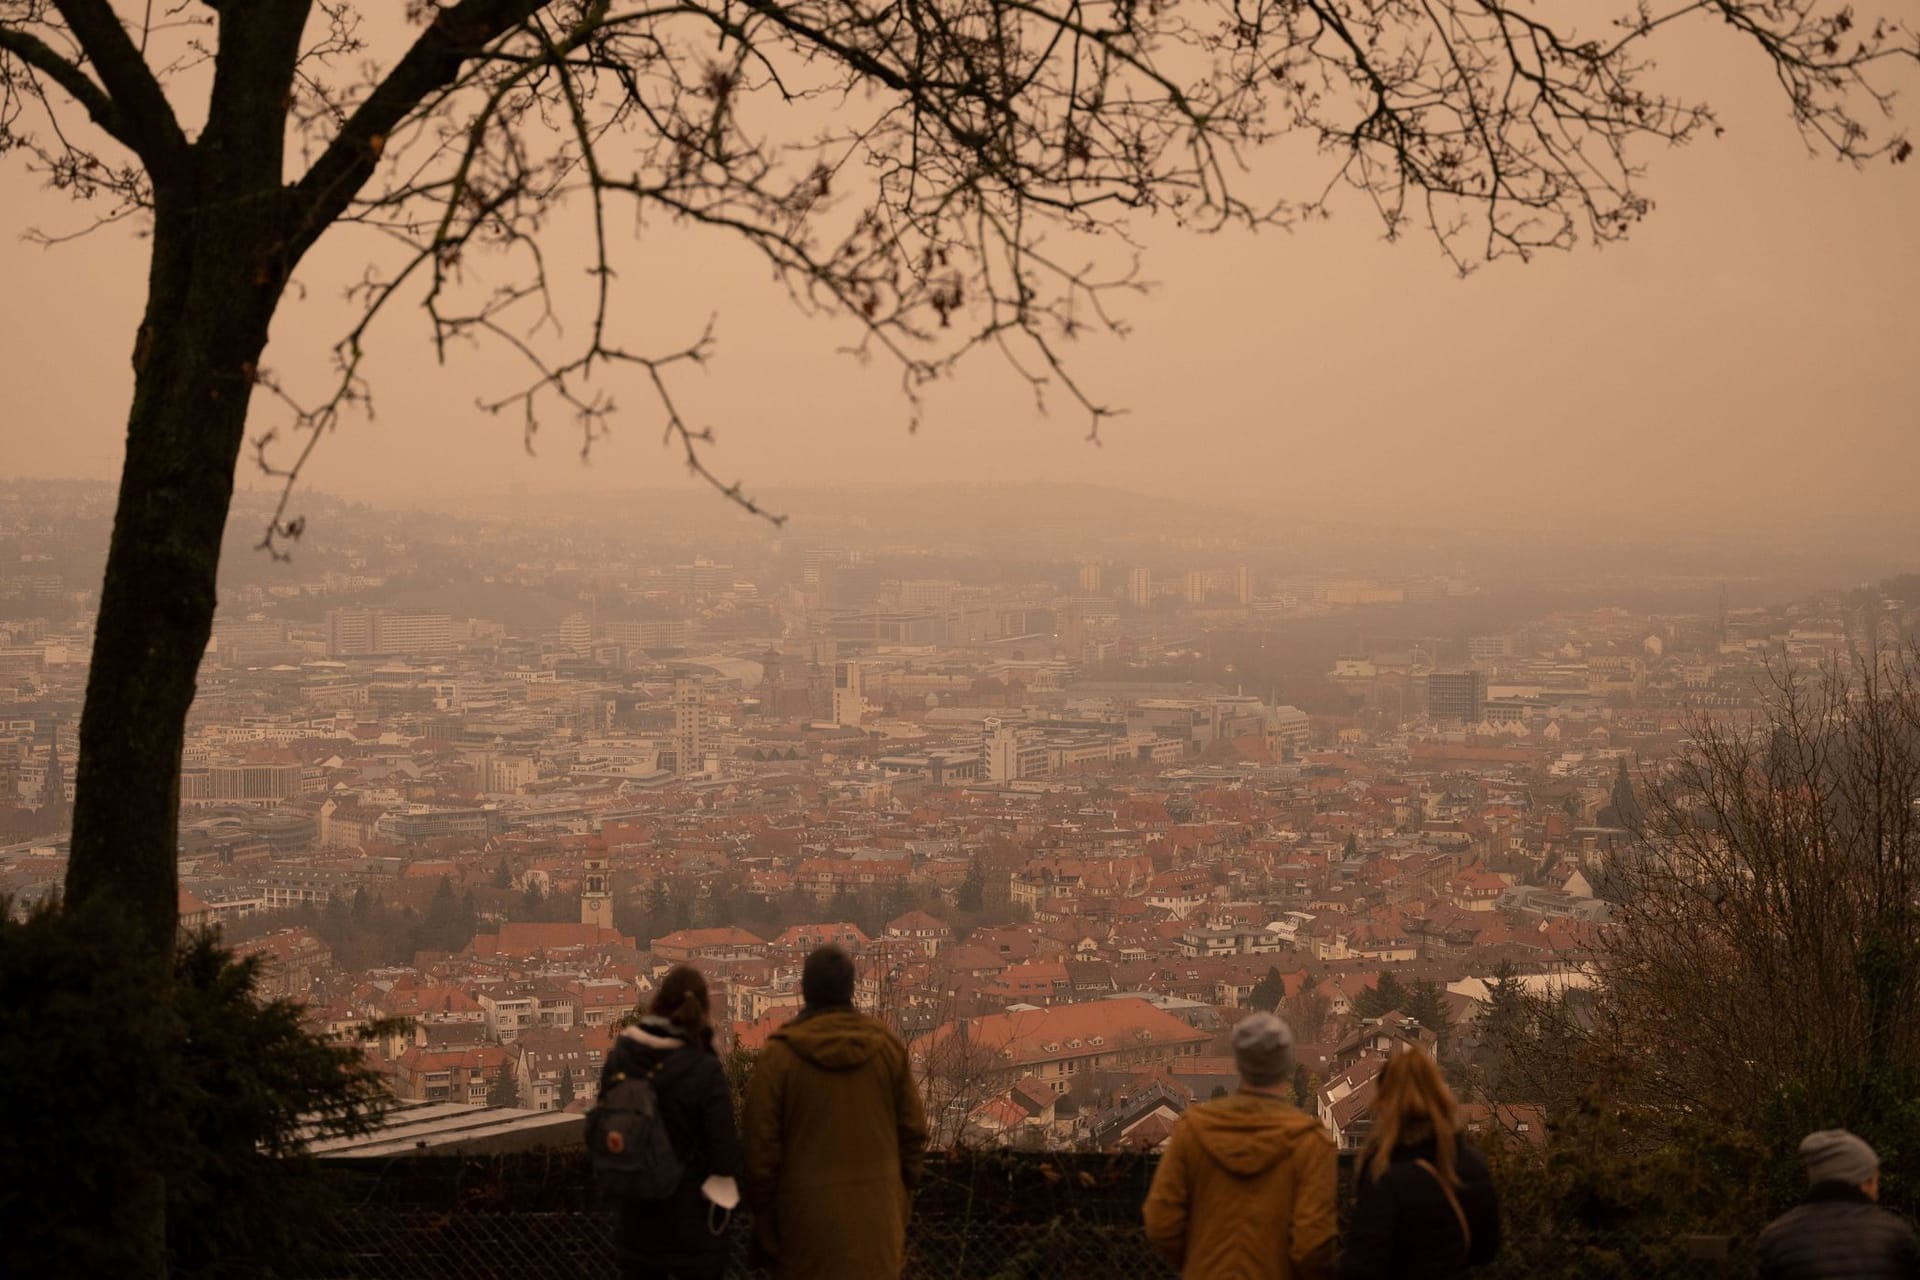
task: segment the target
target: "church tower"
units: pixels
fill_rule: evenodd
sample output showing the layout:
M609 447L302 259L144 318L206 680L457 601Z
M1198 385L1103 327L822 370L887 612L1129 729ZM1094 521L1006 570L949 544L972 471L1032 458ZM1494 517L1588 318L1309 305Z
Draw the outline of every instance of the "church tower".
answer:
M581 922L610 929L614 927L613 908L608 861L605 856L589 856L584 862L585 874L580 900Z

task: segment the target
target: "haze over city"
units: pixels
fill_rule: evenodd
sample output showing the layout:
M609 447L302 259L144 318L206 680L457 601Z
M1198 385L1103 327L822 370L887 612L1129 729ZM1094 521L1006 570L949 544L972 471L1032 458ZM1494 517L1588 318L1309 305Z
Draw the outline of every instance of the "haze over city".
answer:
M1640 155L1655 208L1625 244L1484 265L1463 282L1418 231L1391 245L1358 194L1337 198L1332 219L1285 230L1194 236L1164 216L1135 222L1150 293L1111 299L1131 337L1093 331L1063 349L1093 398L1127 413L1102 425L1103 447L1086 444L1087 419L1057 385L1042 416L1024 383L990 350L927 392L923 427L913 435L895 368L838 353L853 335L844 323L804 319L758 261L714 233L652 225L623 243L619 313L657 346L682 345L717 316L717 358L679 383L690 417L717 430L716 469L749 488L942 481L1075 482L1331 519L1447 527L1570 525L1583 530L1916 539L1909 475L1920 468L1920 254L1912 168L1879 161L1857 170L1810 152L1793 129L1765 66L1704 21L1679 31L1668 60L1716 107L1726 134ZM439 368L412 298L370 340L377 421L349 417L315 454L309 485L345 496L409 501L507 490L610 492L686 483L641 378L616 372L608 385L625 409L584 466L572 423L555 413L529 458L516 420L475 412L475 396L504 390L517 374L458 346ZM146 244L134 220L49 249L11 235L0 244L0 267L14 297L39 301L0 312L7 368L8 465L13 475L117 475ZM278 321L268 368L311 395L346 319L338 294L375 241L365 236L324 250ZM71 233L90 213L17 164L0 171L0 200L15 227ZM1252 157L1261 185L1297 200L1313 194L1311 149L1288 147ZM1125 261L1112 238L1064 241L1093 260ZM246 453L236 474L243 488L269 487ZM255 406L255 431L280 420L265 400ZM578 201L558 225L584 236Z
M1920 169L1913 161L1920 32L1901 5L1823 0L782 0L418 0L0 1L0 1225L0 1275L219 1280L682 1280L1816 1280L1920 1274Z

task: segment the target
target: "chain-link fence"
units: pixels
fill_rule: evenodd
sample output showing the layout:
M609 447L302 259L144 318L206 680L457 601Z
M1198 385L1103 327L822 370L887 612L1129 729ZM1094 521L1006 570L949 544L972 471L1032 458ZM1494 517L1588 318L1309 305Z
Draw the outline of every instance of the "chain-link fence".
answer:
M613 1280L619 1275L613 1218L590 1207L584 1164L561 1158L508 1157L482 1161L410 1160L342 1173L340 1202L315 1248L305 1280ZM1142 1159L999 1155L944 1162L931 1171L910 1223L905 1280L1164 1280L1171 1272L1149 1247L1139 1227L1138 1208L1153 1166ZM1727 1280L1752 1273L1743 1249L1727 1239L1572 1234L1508 1239L1485 1280L1556 1277L1572 1280ZM749 1225L742 1213L729 1228L733 1280L761 1276L748 1262Z

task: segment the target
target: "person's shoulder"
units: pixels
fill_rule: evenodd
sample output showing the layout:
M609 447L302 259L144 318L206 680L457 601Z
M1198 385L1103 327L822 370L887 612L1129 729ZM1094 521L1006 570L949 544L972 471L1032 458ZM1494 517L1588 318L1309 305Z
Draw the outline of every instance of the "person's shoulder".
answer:
M607 1052L605 1062L609 1070L631 1072L642 1063L648 1051L634 1038L621 1034L616 1034Z
M1873 1219L1885 1234L1898 1237L1906 1241L1920 1243L1920 1233L1916 1233L1913 1222L1904 1215L1882 1205L1874 1204L1871 1208Z
M725 1077L725 1068L717 1054L708 1046L697 1044L688 1044L675 1052L673 1056L676 1065L691 1076L702 1078Z

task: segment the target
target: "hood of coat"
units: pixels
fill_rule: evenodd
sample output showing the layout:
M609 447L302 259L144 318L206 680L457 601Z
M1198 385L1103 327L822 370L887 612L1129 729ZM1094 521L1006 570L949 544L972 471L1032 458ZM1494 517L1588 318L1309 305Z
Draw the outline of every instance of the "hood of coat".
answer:
M669 1052L686 1046L686 1041L663 1019L657 1019L649 1016L636 1025L630 1025L622 1029L620 1036L643 1047L663 1052Z
M1319 1127L1318 1122L1282 1100L1244 1093L1191 1107L1184 1113L1194 1139L1207 1156L1236 1177L1259 1176L1288 1155L1301 1138Z
M891 1037L884 1025L871 1018L850 1009L827 1011L797 1019L773 1033L769 1040L779 1040L810 1065L826 1070L850 1070L861 1066L883 1050Z

